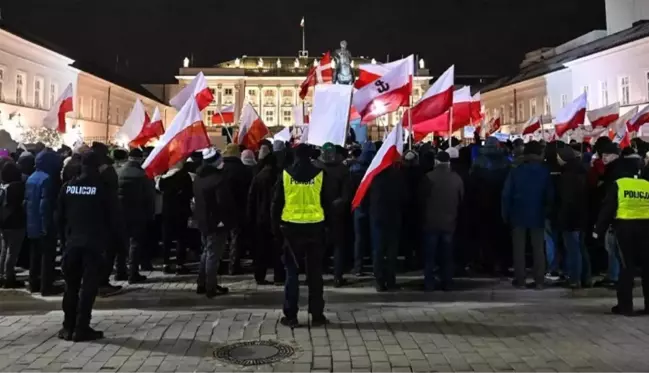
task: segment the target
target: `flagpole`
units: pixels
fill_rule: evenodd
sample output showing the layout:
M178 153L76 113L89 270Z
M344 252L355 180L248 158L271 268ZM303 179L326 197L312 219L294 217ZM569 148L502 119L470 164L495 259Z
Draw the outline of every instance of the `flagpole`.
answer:
M448 137L448 141L449 149L451 146L452 126L453 120L453 108L451 105L451 108L449 110L449 126Z
M303 57L305 54L306 49L305 44L305 17L303 17L302 22L302 47Z

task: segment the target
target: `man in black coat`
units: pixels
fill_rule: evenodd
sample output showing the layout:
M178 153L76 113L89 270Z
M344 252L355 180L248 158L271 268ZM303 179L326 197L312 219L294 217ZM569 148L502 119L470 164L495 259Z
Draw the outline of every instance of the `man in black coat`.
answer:
M146 282L146 277L139 274L139 266L142 261L142 251L147 232L146 225L154 217L155 192L153 183L147 176L141 165L144 156L140 149L132 149L129 153L129 161L120 168L118 176L118 194L129 242L129 267L128 280L130 284Z

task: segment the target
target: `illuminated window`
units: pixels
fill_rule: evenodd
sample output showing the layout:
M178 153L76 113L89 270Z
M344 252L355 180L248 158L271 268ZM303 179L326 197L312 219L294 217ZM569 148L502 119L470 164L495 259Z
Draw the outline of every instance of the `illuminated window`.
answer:
M509 110L507 119L507 123L512 123L516 120L514 118L515 114L514 109L514 105L515 104L511 103L509 105Z
M39 108L44 108L44 92L43 90L44 86L44 82L43 78L39 78L37 77L34 81L34 107Z
M121 108L117 107L115 109L116 114L115 118L115 122L116 124L120 124L121 122L121 116L120 109Z
M530 117L532 117L537 115L537 100L538 99L534 98L530 100Z
M102 100L99 104L99 116L98 121L103 121L104 117L104 105Z
M91 114L90 119L95 120L96 120L98 115L97 108L97 102L96 98L92 98L91 101Z
M85 118L85 114L86 112L84 104L84 98L85 97L81 96L79 98L79 115L81 118Z
M15 97L16 103L20 105L24 105L26 99L25 96L25 89L26 75L23 73L18 73L16 76L16 84L15 88L16 90L15 92L16 96Z
M501 117L501 121L504 121L505 119L505 106L503 105L501 105L498 116L500 119Z
M224 95L228 96L233 95L233 89L231 88L225 88L224 91Z
M49 106L50 108L53 107L55 102L58 98L58 87L56 83L51 83L50 86L50 101Z
M563 108L567 106L568 102L568 95L566 94L562 94L561 97L561 108Z
M284 124L290 124L292 121L292 111L290 110L284 110L283 113L283 120Z
M524 106L523 102L518 102L517 109L517 116L515 122L523 121L524 115Z
M600 106L607 106L609 103L609 99L608 86L607 81L600 81Z
M251 90L248 90L248 96L252 97L256 97L257 95L257 91L253 89L249 89Z
M266 124L270 124L274 122L274 111L272 110L266 110L265 113L265 120Z
M545 102L544 115L551 115L551 109L549 97L546 95L544 99Z
M622 105L628 105L630 102L630 78L628 77L624 77L620 78L620 92L621 100L620 100Z
M589 90L589 86L584 86L583 89L583 93L587 94L586 95L587 101L587 108L590 109L590 99Z

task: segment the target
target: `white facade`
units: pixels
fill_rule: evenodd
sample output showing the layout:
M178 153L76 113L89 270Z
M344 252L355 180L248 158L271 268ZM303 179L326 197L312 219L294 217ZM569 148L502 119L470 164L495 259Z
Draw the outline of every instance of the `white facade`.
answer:
M123 123L137 98L141 99L150 114L158 104L165 124L170 123L175 113L174 109L128 89L112 83L94 75L77 69L71 66L75 61L49 49L24 39L5 30L0 29L0 129L4 129L14 136L20 133L19 126L40 126L45 115L67 86L72 82L74 93L74 111L68 114L67 125L68 129L79 127L83 136L86 141L111 141L112 137Z
M613 34L628 28L632 27L633 23L642 20L649 20L649 1L645 0L606 0L606 12L607 30L609 35Z

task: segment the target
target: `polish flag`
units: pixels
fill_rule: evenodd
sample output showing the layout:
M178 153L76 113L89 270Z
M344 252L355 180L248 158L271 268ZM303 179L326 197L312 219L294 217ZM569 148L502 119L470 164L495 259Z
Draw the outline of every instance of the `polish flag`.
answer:
M355 92L352 99L352 103L361 116L362 123L367 123L385 114L395 111L400 107L410 105L410 98L412 90L412 80L414 69L414 57L411 55L404 59L400 60L396 67L395 67L379 79Z
M253 150L257 150L259 144L266 136L270 135L270 132L250 103L247 103L243 108L240 123L240 128L235 143L244 145L248 149Z
M584 123L586 113L587 101L587 94L585 91L571 103L559 111L556 117L555 122L556 136L560 138L569 130L575 129Z
M383 144L372 161L363 178L357 190L352 203L352 210L356 209L360 204L368 191L373 180L377 175L400 159L403 151L403 129L402 124L398 123L384 140Z
M472 98L472 100L470 106L470 111L471 123L475 123L480 122L483 118L481 100L481 96L480 92L477 92Z
M633 108L619 118L611 128L612 132L609 137L615 142L619 144L621 149L630 146L630 138L629 133L632 132L631 127L631 120L638 116L638 107Z
M501 118L499 117L495 117L497 118L492 118L488 125L488 128L487 133L485 137L488 137L492 135L499 130L500 130L501 126Z
M471 123L472 122L473 98L470 93L470 86L465 86L460 89L456 90L453 95L453 111L452 115L453 119L453 126L452 130L455 131Z
M305 80L301 83L300 87L300 91L299 95L302 100L307 96L309 88L316 85L316 84L331 83L333 79L333 66L331 59L330 52L325 53L320 62L317 66L313 66L309 71Z
M451 66L444 72L426 92L423 96L413 108L404 112L403 122L405 126L409 124L409 115L411 116L413 125L415 125L437 117L447 111L454 104L454 66Z
M620 116L620 106L619 102L604 107L587 112L587 116L593 128L598 127L607 127L611 124L615 122Z
M420 123L414 124L412 127L413 134L413 138L415 142L419 142L423 140L428 134L433 133L439 134L442 137L441 133L447 134L448 133L450 118L450 111L446 111L446 112L434 118L425 121Z
M73 111L73 87L70 83L66 88L63 93L52 106L50 110L43 119L43 126L50 129L54 129L61 133L66 133L66 122L65 118L67 113Z
M147 144L151 139L158 138L164 134L164 127L162 121L160 112L158 108L156 107L153 114L152 119L149 121L147 116L143 126L138 136L129 143L129 146L133 148L143 146Z
M637 113L628 121L629 131L632 132L637 132L643 124L649 123L649 105L644 108L644 109Z
M187 101L191 98L195 98L199 109L201 111L211 103L214 99L213 95L208 86L203 72L199 72L189 85L185 87L175 96L170 101L171 105L178 110L182 109Z
M220 113L217 111L214 113L211 120L213 124L217 124L234 123L234 116L235 106L231 105L221 109Z
M401 60L397 60L389 63L383 64L361 64L359 67L359 75L357 80L355 81L354 86L357 90L367 85L384 76L388 72L399 65Z
M148 139L139 138L144 128L150 123L150 119L139 97L135 102L133 107L122 126L115 135L116 140L122 143L129 143L136 141L132 147L140 147L142 140L145 145Z
M189 99L185 104L175 118L156 146L144 162L142 166L150 178L164 173L177 163L185 159L195 151L209 147L211 144L204 125L198 105L197 100Z
M529 135L534 133L541 128L541 120L539 116L534 116L529 119L525 125L524 128L522 135Z

